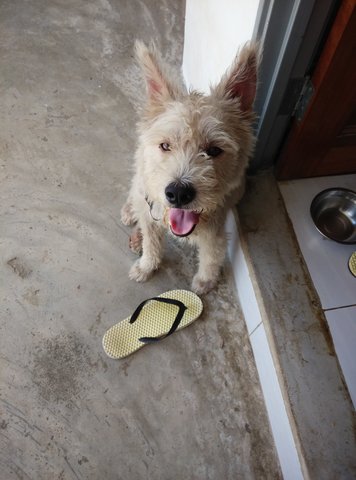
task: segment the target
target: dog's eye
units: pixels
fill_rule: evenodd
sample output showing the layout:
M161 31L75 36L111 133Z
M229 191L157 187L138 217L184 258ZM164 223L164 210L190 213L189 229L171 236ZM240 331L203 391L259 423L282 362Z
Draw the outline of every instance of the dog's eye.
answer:
M162 151L170 151L171 149L169 144L165 142L163 144L162 142L159 146Z
M211 157L216 157L220 155L223 151L222 149L216 146L212 146L206 149L206 154Z

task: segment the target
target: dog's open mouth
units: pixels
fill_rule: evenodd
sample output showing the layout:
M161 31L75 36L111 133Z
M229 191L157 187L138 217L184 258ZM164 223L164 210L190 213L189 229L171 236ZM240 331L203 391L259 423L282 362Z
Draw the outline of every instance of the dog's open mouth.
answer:
M180 237L185 237L191 234L199 222L200 214L202 212L198 212L191 210L176 208L171 208L169 212L169 220L170 228L173 234Z

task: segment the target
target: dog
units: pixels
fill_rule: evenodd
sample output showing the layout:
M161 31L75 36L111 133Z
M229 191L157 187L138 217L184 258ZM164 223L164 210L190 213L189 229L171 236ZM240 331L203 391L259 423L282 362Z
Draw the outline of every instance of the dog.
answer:
M199 268L192 281L192 290L199 294L207 293L216 286L225 257L227 243L224 226L228 210L237 203L243 189L246 167L253 152L255 141L253 127L255 116L252 109L256 93L257 75L260 54L258 45L252 42L247 43L239 50L233 63L215 87L211 87L209 96L195 91L187 92L181 80L164 65L156 48L137 41L135 46L136 56L146 82L147 100L138 125L138 145L135 157L135 169L127 201L120 212L123 224L137 227L130 238L131 250L142 254L129 271L129 278L143 283L158 269L162 259L162 244L166 232L197 247L199 252Z

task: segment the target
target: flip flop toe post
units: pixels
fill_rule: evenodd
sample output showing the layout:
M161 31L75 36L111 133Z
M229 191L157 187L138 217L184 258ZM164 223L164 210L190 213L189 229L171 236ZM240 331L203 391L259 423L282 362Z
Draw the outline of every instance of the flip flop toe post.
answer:
M197 295L192 292L184 290L172 290L153 298L148 299L141 303L132 315L113 326L104 334L103 341L103 346L104 350L108 356L114 359L124 358L142 347L146 344L156 342L189 325L200 316L203 309L202 301Z

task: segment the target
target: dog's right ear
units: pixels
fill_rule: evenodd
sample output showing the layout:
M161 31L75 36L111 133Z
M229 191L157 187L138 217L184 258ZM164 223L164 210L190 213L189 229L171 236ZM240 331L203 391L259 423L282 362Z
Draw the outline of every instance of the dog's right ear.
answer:
M136 40L135 47L135 52L137 60L143 71L146 81L148 98L151 103L162 104L165 102L176 98L177 94L177 88L164 71L164 67L155 46L152 43L149 48L141 41Z

